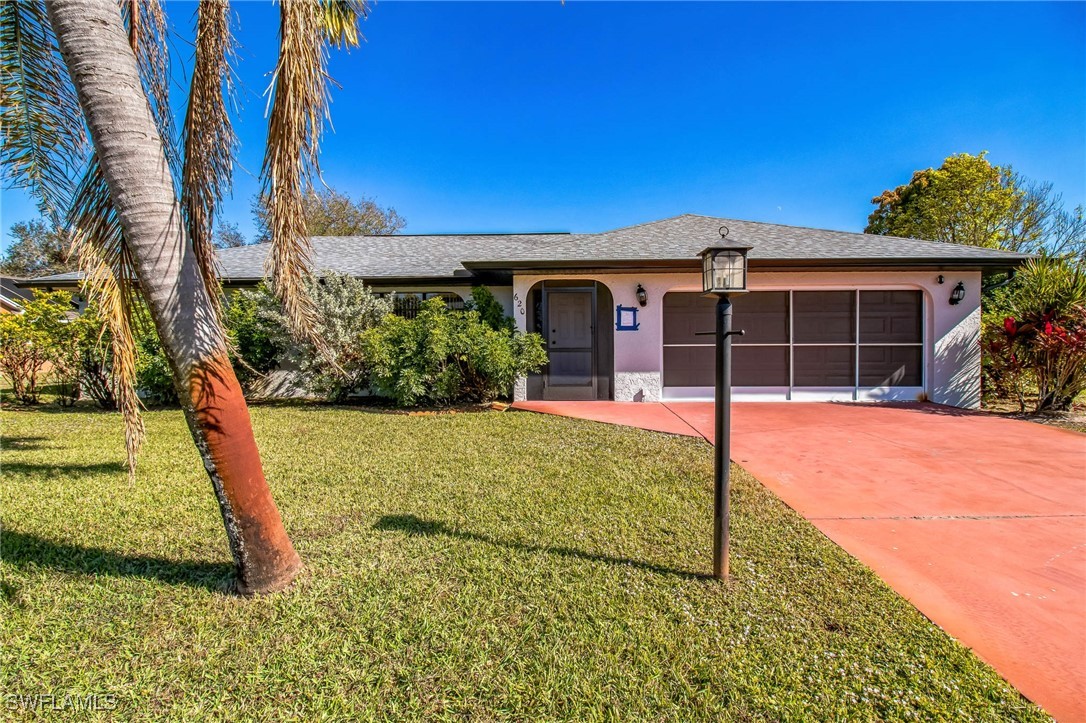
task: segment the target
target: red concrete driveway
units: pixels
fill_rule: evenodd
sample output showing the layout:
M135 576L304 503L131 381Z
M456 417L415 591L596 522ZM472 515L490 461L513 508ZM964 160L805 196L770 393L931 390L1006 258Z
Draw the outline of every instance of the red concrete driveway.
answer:
M1086 435L1032 423L926 404L801 404L743 403L733 405L732 458L822 531L873 570L935 622L990 664L1018 689L1061 721L1086 721ZM516 407L712 439L712 403L641 404L604 402L526 403Z

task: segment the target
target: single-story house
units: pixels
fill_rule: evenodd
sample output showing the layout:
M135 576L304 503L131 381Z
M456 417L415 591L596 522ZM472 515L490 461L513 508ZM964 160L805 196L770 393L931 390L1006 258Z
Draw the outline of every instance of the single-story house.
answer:
M734 338L733 379L735 400L928 400L958 407L976 407L980 400L980 299L984 278L1012 270L1029 256L989 249L903 238L795 227L688 214L599 233L405 235L313 238L313 268L349 274L364 280L378 291L419 298L439 295L454 302L469 298L472 286L487 285L522 329L543 335L551 362L543 372L519 381L514 391L516 399L649 401L711 398L714 375L713 337L699 333L713 330L714 301L701 296L700 250L721 242L720 227L728 227L727 241L750 245L748 293L734 298L734 327L746 333ZM227 287L252 286L262 279L266 244L220 250L223 281ZM28 282L37 287L75 287L79 274L61 274Z

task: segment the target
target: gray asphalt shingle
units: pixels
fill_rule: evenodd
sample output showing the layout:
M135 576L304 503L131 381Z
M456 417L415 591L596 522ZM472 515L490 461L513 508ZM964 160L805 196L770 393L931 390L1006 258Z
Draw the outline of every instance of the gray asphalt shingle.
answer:
M594 234L496 234L317 237L313 239L312 269L319 271L329 270L367 279L438 279L471 278L468 266L523 266L533 261L583 263L592 262L693 262L700 250L719 242L719 226L729 227L728 241L750 245L752 262L794 261L798 264L833 261L892 260L900 264L915 261L917 265L941 263L1013 266L1029 256L990 249L904 238L806 228L689 214ZM261 279L268 244L220 250L219 255L223 278L234 282ZM37 284L78 280L79 274L60 274L35 280Z

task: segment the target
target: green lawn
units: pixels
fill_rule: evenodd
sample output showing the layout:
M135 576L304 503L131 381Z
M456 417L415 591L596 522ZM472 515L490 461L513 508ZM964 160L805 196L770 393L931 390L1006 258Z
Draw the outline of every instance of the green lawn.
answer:
M2 411L2 573L0 688L4 694L112 694L118 701L115 719L332 719L625 720L1036 719L1044 717L993 672L743 472L734 470L732 580L725 586L702 576L710 568L711 452L702 441L573 420L514 412L407 416L344 407L254 407L253 418L274 492L307 570L287 593L247 601L222 592L231 572L225 538L210 486L178 411L148 412L148 436L137 482L125 479L120 419L114 414L52 409Z

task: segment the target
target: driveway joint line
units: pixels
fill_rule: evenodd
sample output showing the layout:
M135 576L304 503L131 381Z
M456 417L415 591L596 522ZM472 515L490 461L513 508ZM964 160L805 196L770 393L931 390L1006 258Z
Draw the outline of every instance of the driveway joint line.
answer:
M663 407L695 433L695 435L702 438L711 445L715 444L710 438L695 427L683 417L674 410L665 402L660 402Z

